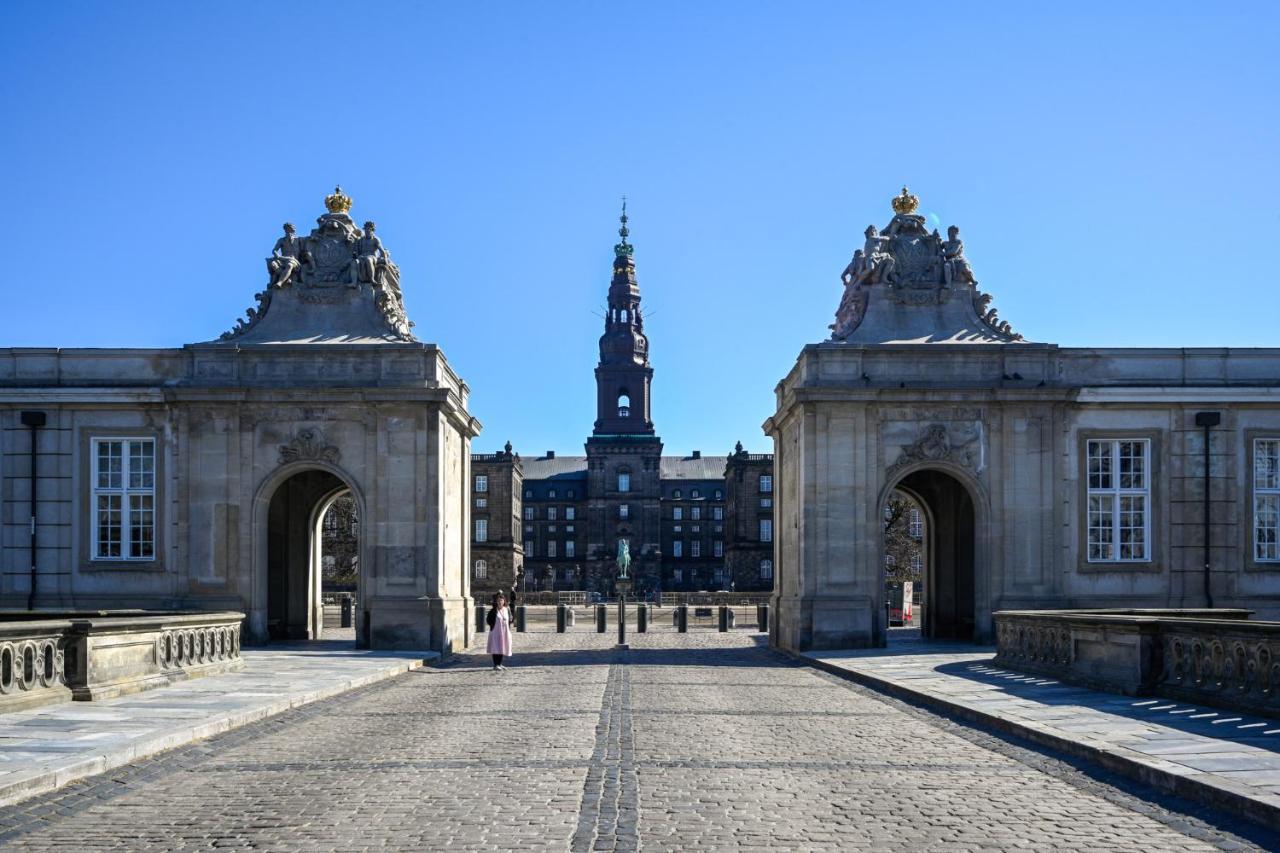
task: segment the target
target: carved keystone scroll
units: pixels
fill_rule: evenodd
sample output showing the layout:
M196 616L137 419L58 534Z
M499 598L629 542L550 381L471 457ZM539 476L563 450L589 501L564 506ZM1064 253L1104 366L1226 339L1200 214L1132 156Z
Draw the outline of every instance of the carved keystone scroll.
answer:
M340 449L333 444L329 444L323 432L317 428L303 428L298 430L288 443L279 446L279 465L300 461L313 460L337 465L340 457Z

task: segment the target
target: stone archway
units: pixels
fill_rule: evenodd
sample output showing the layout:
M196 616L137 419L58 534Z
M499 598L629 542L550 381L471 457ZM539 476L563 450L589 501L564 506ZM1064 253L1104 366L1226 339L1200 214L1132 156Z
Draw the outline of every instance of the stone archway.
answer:
M910 495L926 512L925 584L927 603L923 613L922 634L925 638L973 641L978 638L977 513L974 499L966 485L950 473L936 468L924 468L907 473L893 487Z
M358 517L363 517L363 504L359 494L344 476L327 466L299 464L284 468L262 486L256 504L255 518L256 558L255 603L250 621L250 638L255 642L322 639L324 630L322 594L322 526L325 513L338 497L349 494L355 499ZM357 644L362 638L362 613L356 609ZM363 540L357 548L363 550Z

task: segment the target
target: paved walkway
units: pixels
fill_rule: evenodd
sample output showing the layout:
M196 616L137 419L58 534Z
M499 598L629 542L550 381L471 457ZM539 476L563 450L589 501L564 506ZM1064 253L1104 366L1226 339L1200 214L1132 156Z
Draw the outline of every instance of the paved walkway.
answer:
M0 715L0 805L11 804L79 779L285 711L399 674L439 657L433 652L406 653L357 651L350 642L322 643L243 650L247 666L241 671L191 680L173 686L103 701L66 703Z
M1275 848L1278 838L1122 780L1099 779L1043 752L1022 748L765 650L759 634L632 634L630 652L614 652L611 636L519 634L511 669L495 674L479 652L241 728L0 811L0 845L19 850L557 850L1191 850Z
M828 669L975 721L1096 762L1169 791L1218 805L1280 830L1280 720L1256 717L1170 700L1129 697L1065 685L1051 678L1012 671L992 665L993 648L909 640L890 644L889 649L808 653L805 657Z

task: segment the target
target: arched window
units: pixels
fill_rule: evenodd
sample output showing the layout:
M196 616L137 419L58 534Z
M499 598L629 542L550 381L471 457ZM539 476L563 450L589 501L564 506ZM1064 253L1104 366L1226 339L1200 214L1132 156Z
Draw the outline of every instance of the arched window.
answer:
M723 500L723 491L720 489L716 489L714 492L714 500L719 501Z
M631 475L629 469L621 469L617 475L617 490L620 492L630 492Z
M759 572L760 570L760 578L765 580L772 579L773 575L773 561L770 559L762 559L760 562Z
M487 561L482 559L476 561L475 566L475 578L478 580L482 580L487 578Z
M692 489L690 494L691 499L700 499L701 497L700 490L696 489Z
M617 401L617 413L619 418L625 418L630 416L630 399L628 393L624 391L619 394Z
M625 323L629 322L629 314L627 309L622 309L620 312L620 322Z
M673 493L673 499L677 500L682 499L682 491L679 489L675 489Z

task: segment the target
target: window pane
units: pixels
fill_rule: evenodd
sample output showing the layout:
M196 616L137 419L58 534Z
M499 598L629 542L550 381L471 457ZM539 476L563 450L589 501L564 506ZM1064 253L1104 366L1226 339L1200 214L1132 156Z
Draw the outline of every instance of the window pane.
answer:
M1145 495L1125 495L1120 497L1120 516L1119 520L1120 560L1140 560L1146 558L1145 525L1145 515L1146 499Z
M1255 441L1254 456L1255 471L1254 476L1254 483L1255 489L1280 489L1280 439L1260 439Z
M1118 445L1119 485L1120 489L1144 489L1146 480L1145 471L1145 457L1146 441L1120 441Z
M154 489L154 442L150 440L129 442L129 489Z
M1113 559L1113 527L1114 499L1110 496L1090 496L1088 500L1088 559L1092 561L1103 561Z
M1256 495L1254 504L1255 526L1255 559L1259 561L1273 561L1280 560L1280 494Z
M122 556L121 495L98 495L96 509L97 544L96 556L102 558L118 558Z
M149 559L154 557L154 497L149 495L133 495L129 496L130 516L130 548L128 556L141 559Z
M123 441L100 441L97 446L98 477L97 488L104 489L119 489L123 487L122 475L123 467Z
M1093 489L1112 489L1111 462L1111 442L1099 441L1089 441L1087 445L1088 449L1088 488Z

